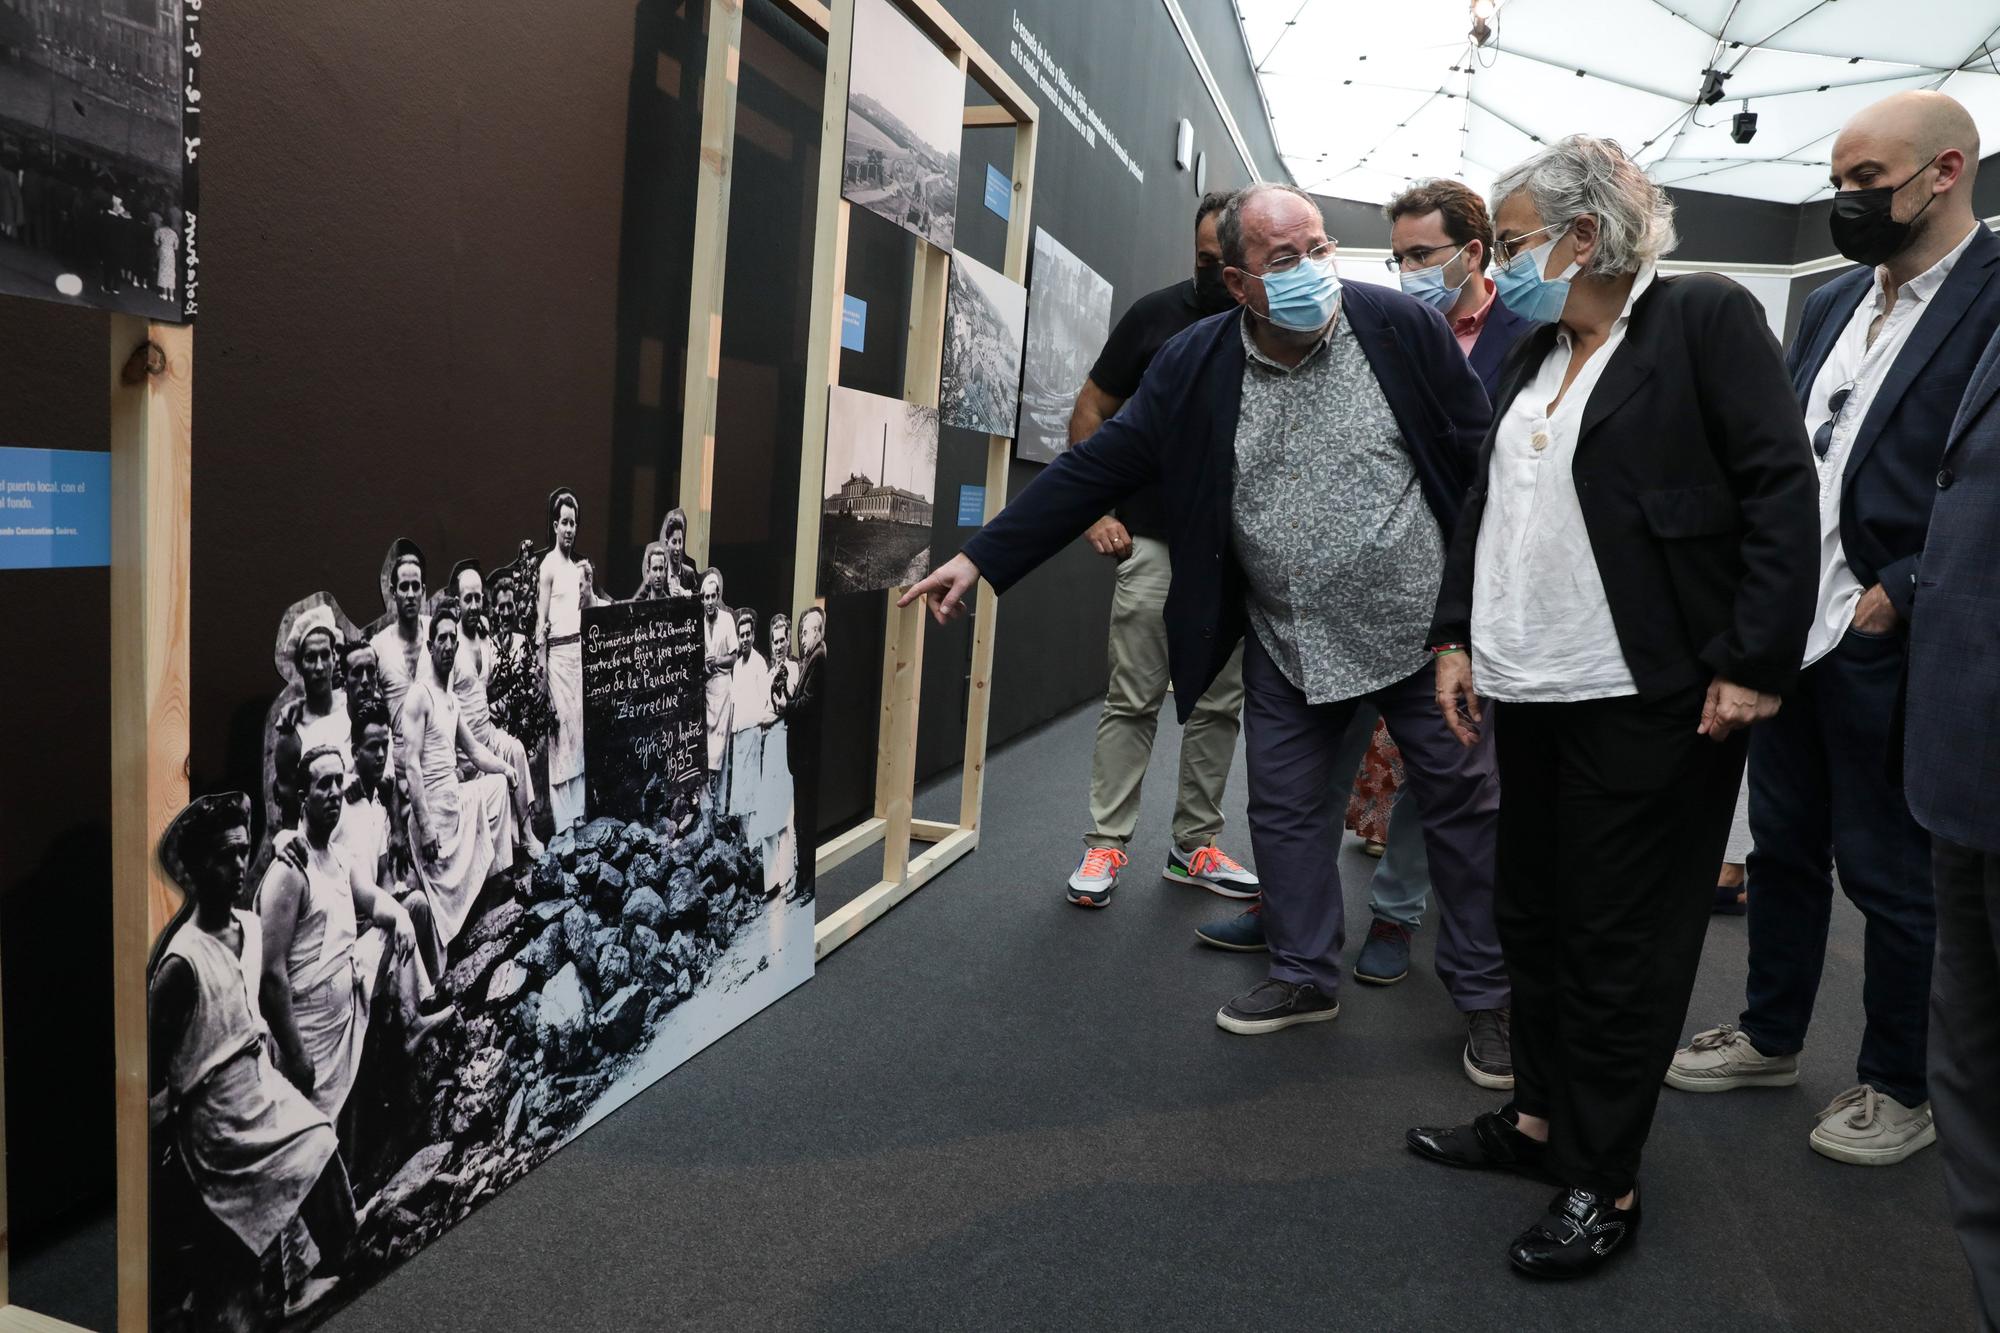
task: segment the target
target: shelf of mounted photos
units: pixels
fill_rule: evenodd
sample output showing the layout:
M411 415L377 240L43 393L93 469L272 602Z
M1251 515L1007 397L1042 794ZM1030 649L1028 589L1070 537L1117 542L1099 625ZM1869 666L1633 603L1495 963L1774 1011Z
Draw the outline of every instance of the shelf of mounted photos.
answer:
M233 1306L282 1306L288 1319L346 1296L419 1249L649 1084L812 975L813 869L794 828L794 778L816 753L824 613L808 610L794 639L788 618L729 609L723 572L687 561L681 513L666 514L634 586L616 587L594 561L578 497L565 487L549 495L540 536L489 562L466 556L443 570L412 540L392 540L379 569L380 613L360 625L325 591L305 595L279 614L273 660L284 685L265 718L261 791L200 798L179 815L160 845L161 862L188 900L158 940L149 972L151 1037L163 1077L153 1088L155 1217L154 1327L224 1328ZM273 1040L251 1040L261 1017Z

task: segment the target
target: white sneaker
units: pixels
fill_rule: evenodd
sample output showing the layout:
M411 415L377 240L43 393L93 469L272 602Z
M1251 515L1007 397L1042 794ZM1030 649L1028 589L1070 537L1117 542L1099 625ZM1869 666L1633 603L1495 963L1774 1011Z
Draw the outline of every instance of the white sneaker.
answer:
M1257 876L1211 844L1185 853L1176 847L1171 849L1169 860L1163 872L1163 878L1170 882L1198 886L1224 897L1239 899L1257 898L1261 890Z
M1101 908L1108 906L1120 872L1128 862L1127 854L1115 848L1087 848L1076 870L1067 882L1067 901L1080 907Z
M1820 1114L1820 1123L1808 1139L1813 1150L1828 1158L1858 1165L1887 1165L1897 1163L1935 1142L1936 1135L1929 1101L1913 1109L1867 1085L1858 1085L1838 1095Z
M1798 1055L1766 1056L1756 1050L1747 1035L1732 1023L1697 1033L1688 1046L1677 1051L1665 1076L1665 1084L1680 1090L1694 1092L1715 1092L1757 1086L1779 1087L1795 1085L1798 1078Z

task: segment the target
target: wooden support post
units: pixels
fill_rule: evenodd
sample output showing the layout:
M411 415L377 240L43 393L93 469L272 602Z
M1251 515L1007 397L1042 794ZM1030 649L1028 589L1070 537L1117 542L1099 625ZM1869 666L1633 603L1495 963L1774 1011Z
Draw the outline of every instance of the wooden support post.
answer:
M707 48L702 87L700 159L698 167L686 361L684 369L678 503L687 516L686 553L699 569L708 565L723 298L744 0L707 0Z
M153 942L179 905L181 895L158 867L156 841L188 797L189 710L192 331L117 315L111 322L112 553L110 658L112 769L113 956L116 1087L118 1326L121 1333L144 1333L148 1326L149 1150L146 965Z
M841 196L855 0L831 0L817 187L809 319L792 606L794 624L806 606L816 603L821 520L823 510L825 453L829 387L837 383L848 230L848 204Z
M962 827L978 830L982 816L992 692L991 688L999 598L991 587L982 583L976 599L971 666L968 683L967 716L959 822ZM1017 126L1012 167L1014 198L1009 217L1004 273L1011 280L1025 283L1032 230L1032 204L1037 126L1032 120ZM1005 503L1013 440L996 436L989 439L984 501L984 522L996 517Z

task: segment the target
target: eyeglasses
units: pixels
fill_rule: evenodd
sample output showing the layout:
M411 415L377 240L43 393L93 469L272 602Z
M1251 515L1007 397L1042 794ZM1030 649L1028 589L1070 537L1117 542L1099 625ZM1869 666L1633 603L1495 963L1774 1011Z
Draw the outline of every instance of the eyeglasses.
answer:
M1834 433L1845 407L1857 385L1855 381L1849 381L1834 390L1828 399L1829 417L1815 431L1812 441L1812 445L1817 458L1823 460L1829 455Z
M1465 249L1465 245L1455 247L1445 246L1417 246L1399 254L1393 253L1384 260L1385 267L1391 272L1419 270L1431 266L1429 262L1432 255L1449 252L1446 262L1453 256Z
M1571 223L1563 222L1548 225L1514 237L1497 239L1495 245L1495 254L1503 266L1509 263L1527 248L1522 243L1551 231L1566 230Z
M1269 260L1259 276L1287 272L1295 268L1302 262L1309 259L1317 262L1329 259L1333 256L1338 243L1334 238L1325 242L1302 254L1285 255Z

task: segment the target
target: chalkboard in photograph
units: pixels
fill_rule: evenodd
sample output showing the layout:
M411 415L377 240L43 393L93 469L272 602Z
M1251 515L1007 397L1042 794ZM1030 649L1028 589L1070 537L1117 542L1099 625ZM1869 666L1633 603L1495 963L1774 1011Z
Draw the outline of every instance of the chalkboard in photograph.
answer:
M583 617L584 744L590 818L611 817L649 822L672 808L676 796L695 788L704 771L704 725L701 700L704 648L699 600L689 596L587 607Z

